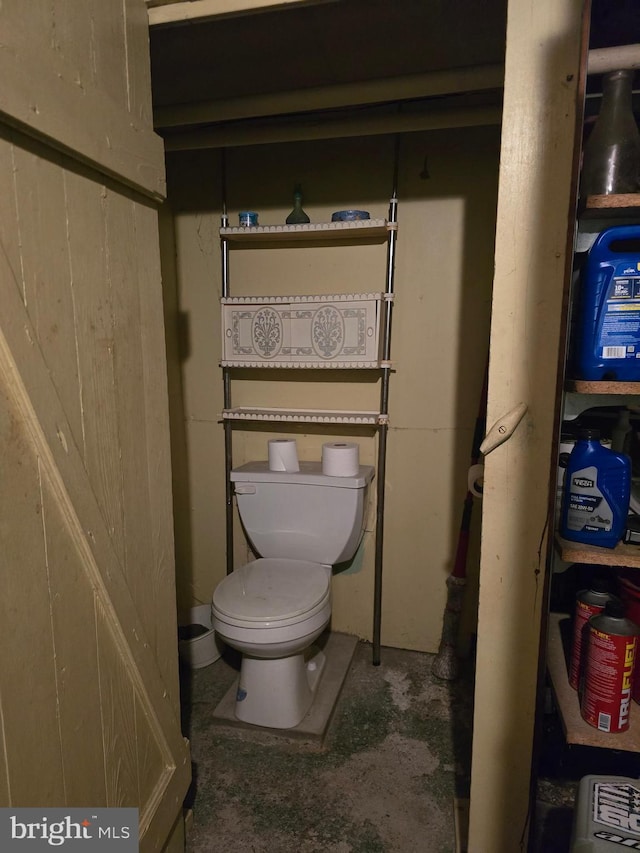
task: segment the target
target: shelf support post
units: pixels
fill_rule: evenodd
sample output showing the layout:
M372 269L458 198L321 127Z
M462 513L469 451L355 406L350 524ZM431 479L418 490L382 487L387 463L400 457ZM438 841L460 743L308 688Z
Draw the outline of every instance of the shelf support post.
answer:
M233 570L234 559L233 536L233 490L230 476L232 464L232 422L224 419L225 494L226 530L226 570L229 575ZM224 236L221 241L222 289L222 297L229 297L229 242ZM221 164L221 191L222 199L221 228L227 228L229 224L226 199L226 153L223 147L220 152ZM223 404L225 411L232 407L231 397L231 376L229 367L223 367Z
M386 457L388 426L388 419L385 417L379 428L376 477L377 481L377 491L374 578L373 636L373 666L379 666L381 658L382 583L383 569L384 507L386 468ZM395 259L397 232L397 191L400 136L395 138L393 188L392 196L390 200L388 220L390 227L387 248L386 282L385 293L390 298L384 299L384 315L382 345L382 369L380 414L386 416L388 412L389 382L391 369L390 364L391 328L394 285Z

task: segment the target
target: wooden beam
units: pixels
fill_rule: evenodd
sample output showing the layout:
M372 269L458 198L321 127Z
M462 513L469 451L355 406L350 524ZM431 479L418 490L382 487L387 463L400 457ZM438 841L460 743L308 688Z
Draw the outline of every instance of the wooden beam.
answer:
M504 68L498 64L466 67L359 82L354 84L343 84L235 98L213 100L159 107L154 112L154 125L159 129L217 123L231 120L309 112L368 104L392 102L467 92L476 92L503 88Z
M499 125L501 121L501 106L484 106L459 109L441 109L425 112L388 114L384 116L359 116L330 120L320 120L316 117L295 121L247 122L226 124L216 128L197 130L169 135L165 139L165 150L170 151L190 150L287 142L413 132L458 127Z
M317 5L322 2L335 2L335 0L179 0L172 2L168 0L146 0L149 14L149 23L151 27L160 25L194 23L217 17L227 17L281 8L308 5Z
M485 458L474 722L468 853L511 853L528 849L533 748L540 669L540 642L548 600L545 594L548 567L550 490L556 488L551 449L558 429L557 386L566 321L566 290L570 279L578 162L574 152L579 143L587 39L582 27L584 0L509 0L491 329L487 422L489 427L523 401L529 410L512 437Z

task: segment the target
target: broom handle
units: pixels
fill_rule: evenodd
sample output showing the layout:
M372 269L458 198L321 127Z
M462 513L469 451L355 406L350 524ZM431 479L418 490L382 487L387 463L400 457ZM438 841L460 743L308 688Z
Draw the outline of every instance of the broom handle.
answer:
M439 649L432 664L432 672L436 677L448 680L456 679L458 672L458 663L455 648L464 590L466 583L466 569L470 527L473 505L473 494L468 487L464 503L453 570L447 579L447 598L445 608ZM475 425L471 455L471 464L476 465L480 455L480 448L486 424L486 412L488 369L488 363L485 371L481 396Z

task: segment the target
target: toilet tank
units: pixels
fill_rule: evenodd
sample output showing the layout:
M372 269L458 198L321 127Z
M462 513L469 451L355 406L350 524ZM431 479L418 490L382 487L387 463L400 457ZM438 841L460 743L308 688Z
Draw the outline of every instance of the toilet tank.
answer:
M259 556L289 558L331 565L349 560L355 553L363 535L368 495L368 486L374 475L373 466L360 466L358 475L347 477L336 477L323 474L320 462L301 462L299 473L271 471L266 461L248 463L231 471L231 479L234 483L238 509L246 535Z

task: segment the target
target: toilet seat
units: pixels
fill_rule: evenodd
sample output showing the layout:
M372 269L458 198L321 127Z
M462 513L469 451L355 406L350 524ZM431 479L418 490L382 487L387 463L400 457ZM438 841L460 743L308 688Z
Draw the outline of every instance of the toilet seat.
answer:
M284 627L310 618L325 607L330 596L331 567L305 561L289 559L260 558L239 568L226 577L215 589L212 602L215 615L224 622L239 627L255 628L262 627Z

